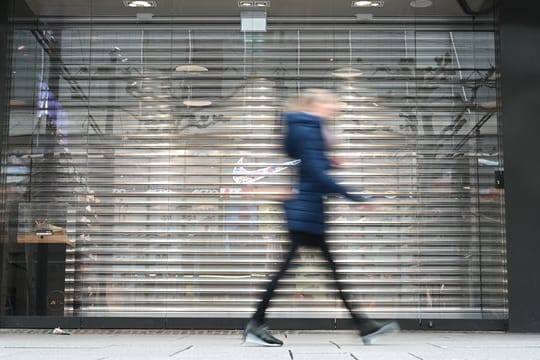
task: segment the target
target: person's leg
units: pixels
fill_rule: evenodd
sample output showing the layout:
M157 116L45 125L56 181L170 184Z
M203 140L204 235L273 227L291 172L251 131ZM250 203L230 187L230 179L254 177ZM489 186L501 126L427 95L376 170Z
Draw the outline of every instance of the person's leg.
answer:
M337 271L337 266L330 251L325 241L321 241L319 245L324 257L329 265L331 269L333 277L341 298L356 325L365 344L371 344L377 340L380 336L398 331L399 329L399 324L394 321L381 322L371 319L364 314L358 313L354 311L350 302L346 297L344 293L343 286L341 282L341 278Z
M288 268L298 249L299 244L297 242L291 241L289 252L284 259L278 272L274 275L258 305L257 309L253 316L244 329L243 338L245 342L267 346L282 346L283 342L271 335L264 323L266 310L269 305L271 299L280 279L281 279Z
M320 249L331 270L333 279L337 289L340 297L351 316L356 325L360 331L369 325L370 319L365 315L356 313L353 309L352 305L345 295L341 277L338 272L337 266L326 242L327 241L322 241L318 244Z
M274 276L271 281L268 285L264 294L261 300L258 305L257 309L252 318L259 325L264 323L265 316L266 310L268 306L280 279L282 278L286 271L289 267L292 260L296 254L299 246L296 241L291 241L290 248L288 253L285 257L278 272Z

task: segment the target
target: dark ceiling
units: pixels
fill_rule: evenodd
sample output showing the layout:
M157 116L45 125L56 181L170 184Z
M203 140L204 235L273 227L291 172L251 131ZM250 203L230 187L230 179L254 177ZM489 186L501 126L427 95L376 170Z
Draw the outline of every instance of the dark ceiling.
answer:
M238 17L242 10L238 6L238 0L155 0L158 7L145 9L125 7L123 0L25 0L34 13L39 16L70 17L99 17L103 16L126 17L135 17L137 13L145 12L153 14L157 17ZM411 0L384 0L383 8L355 8L351 6L353 0L270 0L270 6L267 10L268 17L353 17L359 13L372 13L374 17L429 16L467 16L457 0L432 0L432 6L424 8L415 8L410 6ZM467 0L471 8L480 8L487 0Z

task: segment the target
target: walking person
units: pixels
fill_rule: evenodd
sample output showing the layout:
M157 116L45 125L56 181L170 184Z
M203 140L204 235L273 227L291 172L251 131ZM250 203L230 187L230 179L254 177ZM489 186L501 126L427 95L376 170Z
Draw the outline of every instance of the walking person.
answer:
M327 128L325 122L335 117L340 109L339 99L328 90L308 90L298 97L291 108L283 115L286 126L284 148L290 157L300 159L297 192L292 199L286 201L284 206L289 234L290 248L279 269L269 284L243 334L243 341L268 346L281 346L283 342L271 335L265 323L265 314L279 281L283 276L301 246L319 249L331 270L333 279L340 296L351 316L365 344L371 344L377 336L399 330L399 325L395 322L378 322L354 311L351 304L345 296L337 267L326 241L325 227L324 197L328 194L340 194L353 201L366 201L365 197L350 193L346 188L339 184L327 172L338 163L329 158L327 152L334 142L334 138Z

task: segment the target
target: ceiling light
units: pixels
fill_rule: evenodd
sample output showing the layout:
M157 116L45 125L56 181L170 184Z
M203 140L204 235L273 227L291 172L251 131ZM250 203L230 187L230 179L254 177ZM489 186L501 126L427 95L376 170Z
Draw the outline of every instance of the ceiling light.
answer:
M384 5L384 1L380 0L357 0L353 1L351 6L354 7L381 7Z
M363 73L358 70L350 67L346 67L338 69L333 73L334 76L338 78L349 79L361 76L362 74Z
M175 70L178 72L192 72L196 73L201 72L208 72L208 68L207 68L203 66L192 64L192 47L191 30L189 30L188 33L188 41L189 49L188 60L188 64L178 66Z
M242 0L238 1L238 7L245 8L250 8L254 7L259 8L266 8L270 7L270 1L266 0L254 0L256 1L248 0Z
M352 32L353 31L349 30L349 62L348 66L340 68L334 71L332 74L336 77L344 79L351 79L359 76L362 75L362 72L358 70L353 68L352 64L353 60L353 51Z
M123 2L125 7L138 8L143 8L156 7L157 5L156 1L150 0L124 0Z
M203 107L211 105L213 103L209 100L199 100L189 99L183 101L183 104L190 107Z
M176 66L176 71L179 72L207 72L208 70L209 69L203 66L190 64L188 65L181 65L177 67Z
M410 6L416 8L424 8L429 7L432 5L432 1L430 0L414 0L410 2Z

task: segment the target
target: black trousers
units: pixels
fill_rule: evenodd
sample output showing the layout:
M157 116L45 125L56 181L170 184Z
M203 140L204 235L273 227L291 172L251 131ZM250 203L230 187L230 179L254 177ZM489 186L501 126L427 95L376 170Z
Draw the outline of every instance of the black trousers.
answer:
M355 313L350 303L346 297L344 291L340 276L337 271L337 266L325 240L324 236L319 236L303 232L290 231L289 235L291 242L290 250L284 259L279 270L274 276L267 288L253 316L253 320L260 324L264 323L265 318L265 314L278 283L288 269L300 246L305 246L313 248L317 248L321 250L323 256L331 270L334 283L345 306L349 312L357 327L360 330L367 327L370 320L364 315Z

